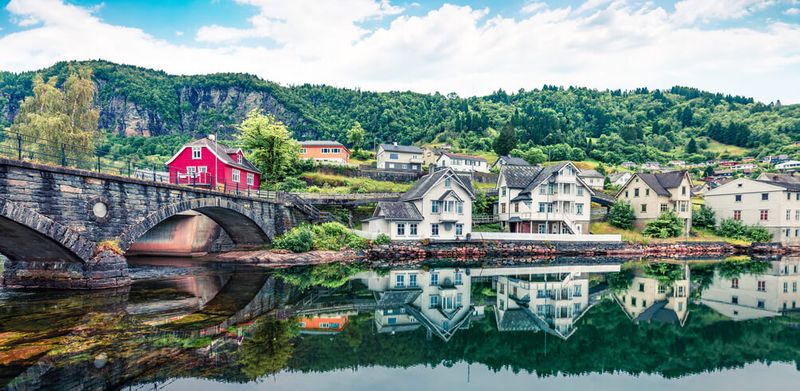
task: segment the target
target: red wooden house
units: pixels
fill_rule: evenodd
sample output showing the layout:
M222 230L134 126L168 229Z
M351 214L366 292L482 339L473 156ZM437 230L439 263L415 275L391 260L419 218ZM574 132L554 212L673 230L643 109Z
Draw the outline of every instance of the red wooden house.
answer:
M208 137L193 141L185 145L169 160L165 163L169 169L171 183L215 188L222 191L245 190L257 190L260 185L260 178L261 172L245 158L241 149L228 148L216 142L212 135Z

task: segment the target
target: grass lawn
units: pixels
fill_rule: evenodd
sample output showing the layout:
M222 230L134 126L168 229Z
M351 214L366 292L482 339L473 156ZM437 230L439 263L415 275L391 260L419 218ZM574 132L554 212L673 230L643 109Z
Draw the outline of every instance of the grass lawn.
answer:
M749 149L732 145L723 144L719 142L713 140L709 140L708 151L716 153L724 153L726 152L732 156L744 156L750 153Z
M485 183L473 182L472 184L474 189L481 191L489 190L491 189L495 189L497 184L493 183Z
M659 243L679 243L687 241L685 236L664 239L660 238L652 238L644 235L640 232L620 229L612 226L606 222L596 222L590 224L590 234L617 234L621 235L623 241L640 244ZM688 239L689 242L725 242L734 245L750 245L749 241L721 237L708 230L697 228L693 228L691 234Z
M472 231L475 232L502 232L501 228L499 223L492 223L488 224L477 224L472 227Z
M411 188L412 183L399 183L384 181L379 181L367 178L354 177L350 177L312 172L302 173L300 177L305 180L310 181L312 185L308 189L309 192L336 194L388 192L404 192Z

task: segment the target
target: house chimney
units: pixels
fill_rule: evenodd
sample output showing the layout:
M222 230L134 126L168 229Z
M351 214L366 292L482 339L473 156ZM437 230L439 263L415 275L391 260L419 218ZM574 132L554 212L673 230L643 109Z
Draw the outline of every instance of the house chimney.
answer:
M209 134L207 138L212 141L216 141L216 136L212 134Z
M392 146L396 146L399 144L396 142L391 143L394 145Z

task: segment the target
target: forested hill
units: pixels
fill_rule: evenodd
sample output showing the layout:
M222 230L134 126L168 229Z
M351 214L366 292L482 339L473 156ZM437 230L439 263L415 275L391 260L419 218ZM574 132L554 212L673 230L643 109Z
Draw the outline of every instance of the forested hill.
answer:
M711 93L685 87L674 87L669 90L600 91L586 88L546 86L542 88L509 93L500 90L488 96L463 98L454 95L424 94L409 92L371 92L314 85L283 86L246 74L221 74L190 76L176 76L153 70L101 61L60 63L38 72L46 77L57 76L62 82L74 66L92 67L98 88L101 127L119 134L152 136L171 135L204 135L210 133L231 133L249 110L256 108L275 115L289 126L299 138L331 138L345 141L345 132L358 120L366 130L368 141L397 141L401 143L456 142L458 147L468 150L489 150L496 130L509 123L517 129L520 145L549 145L575 159L586 156L613 163L625 160L662 160L677 157L701 158L720 153L719 142L753 149L754 154L795 152L793 143L800 139L800 105L765 104L749 98ZM31 93L32 78L37 72L15 73L0 72L0 127L12 123L20 100Z

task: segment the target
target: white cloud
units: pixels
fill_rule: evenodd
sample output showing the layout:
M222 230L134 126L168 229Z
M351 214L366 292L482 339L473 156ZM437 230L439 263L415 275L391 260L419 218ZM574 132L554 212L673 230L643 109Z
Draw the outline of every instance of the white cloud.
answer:
M542 9L547 7L547 4L543 2L537 1L529 1L521 8L521 12L525 14L531 14L536 12Z
M784 14L792 16L799 15L800 15L800 8L789 8L784 11Z
M179 37L184 35L184 32L182 31L177 31L176 30L175 35Z
M712 7L689 14L685 9L668 10L650 3L618 0L604 2L588 1L577 9L539 7L535 12L511 18L497 16L489 10L446 4L423 15L409 16L387 1L349 0L340 7L326 5L312 12L300 2L240 0L259 5L247 28L207 26L196 33L200 44L180 45L159 39L139 29L107 24L88 9L54 0L11 0L5 9L16 19L36 18L40 24L0 36L0 53L16 53L12 56L0 56L0 69L16 71L42 68L61 60L103 59L184 74L220 72L247 72L282 83L321 83L366 89L456 92L462 95L485 94L500 88L510 91L549 84L586 86L597 88L667 88L673 85L687 85L714 91L752 96L765 101L800 102L800 51L800 25L768 20L758 28L716 28L700 23L707 20L738 19L764 3L724 10ZM381 28L366 28L366 22L381 18L389 22Z
M692 23L696 21L707 22L717 20L739 19L759 10L766 8L777 3L775 0L727 0L723 1L715 0L681 0L675 4L675 12L673 16L676 21L684 23Z

